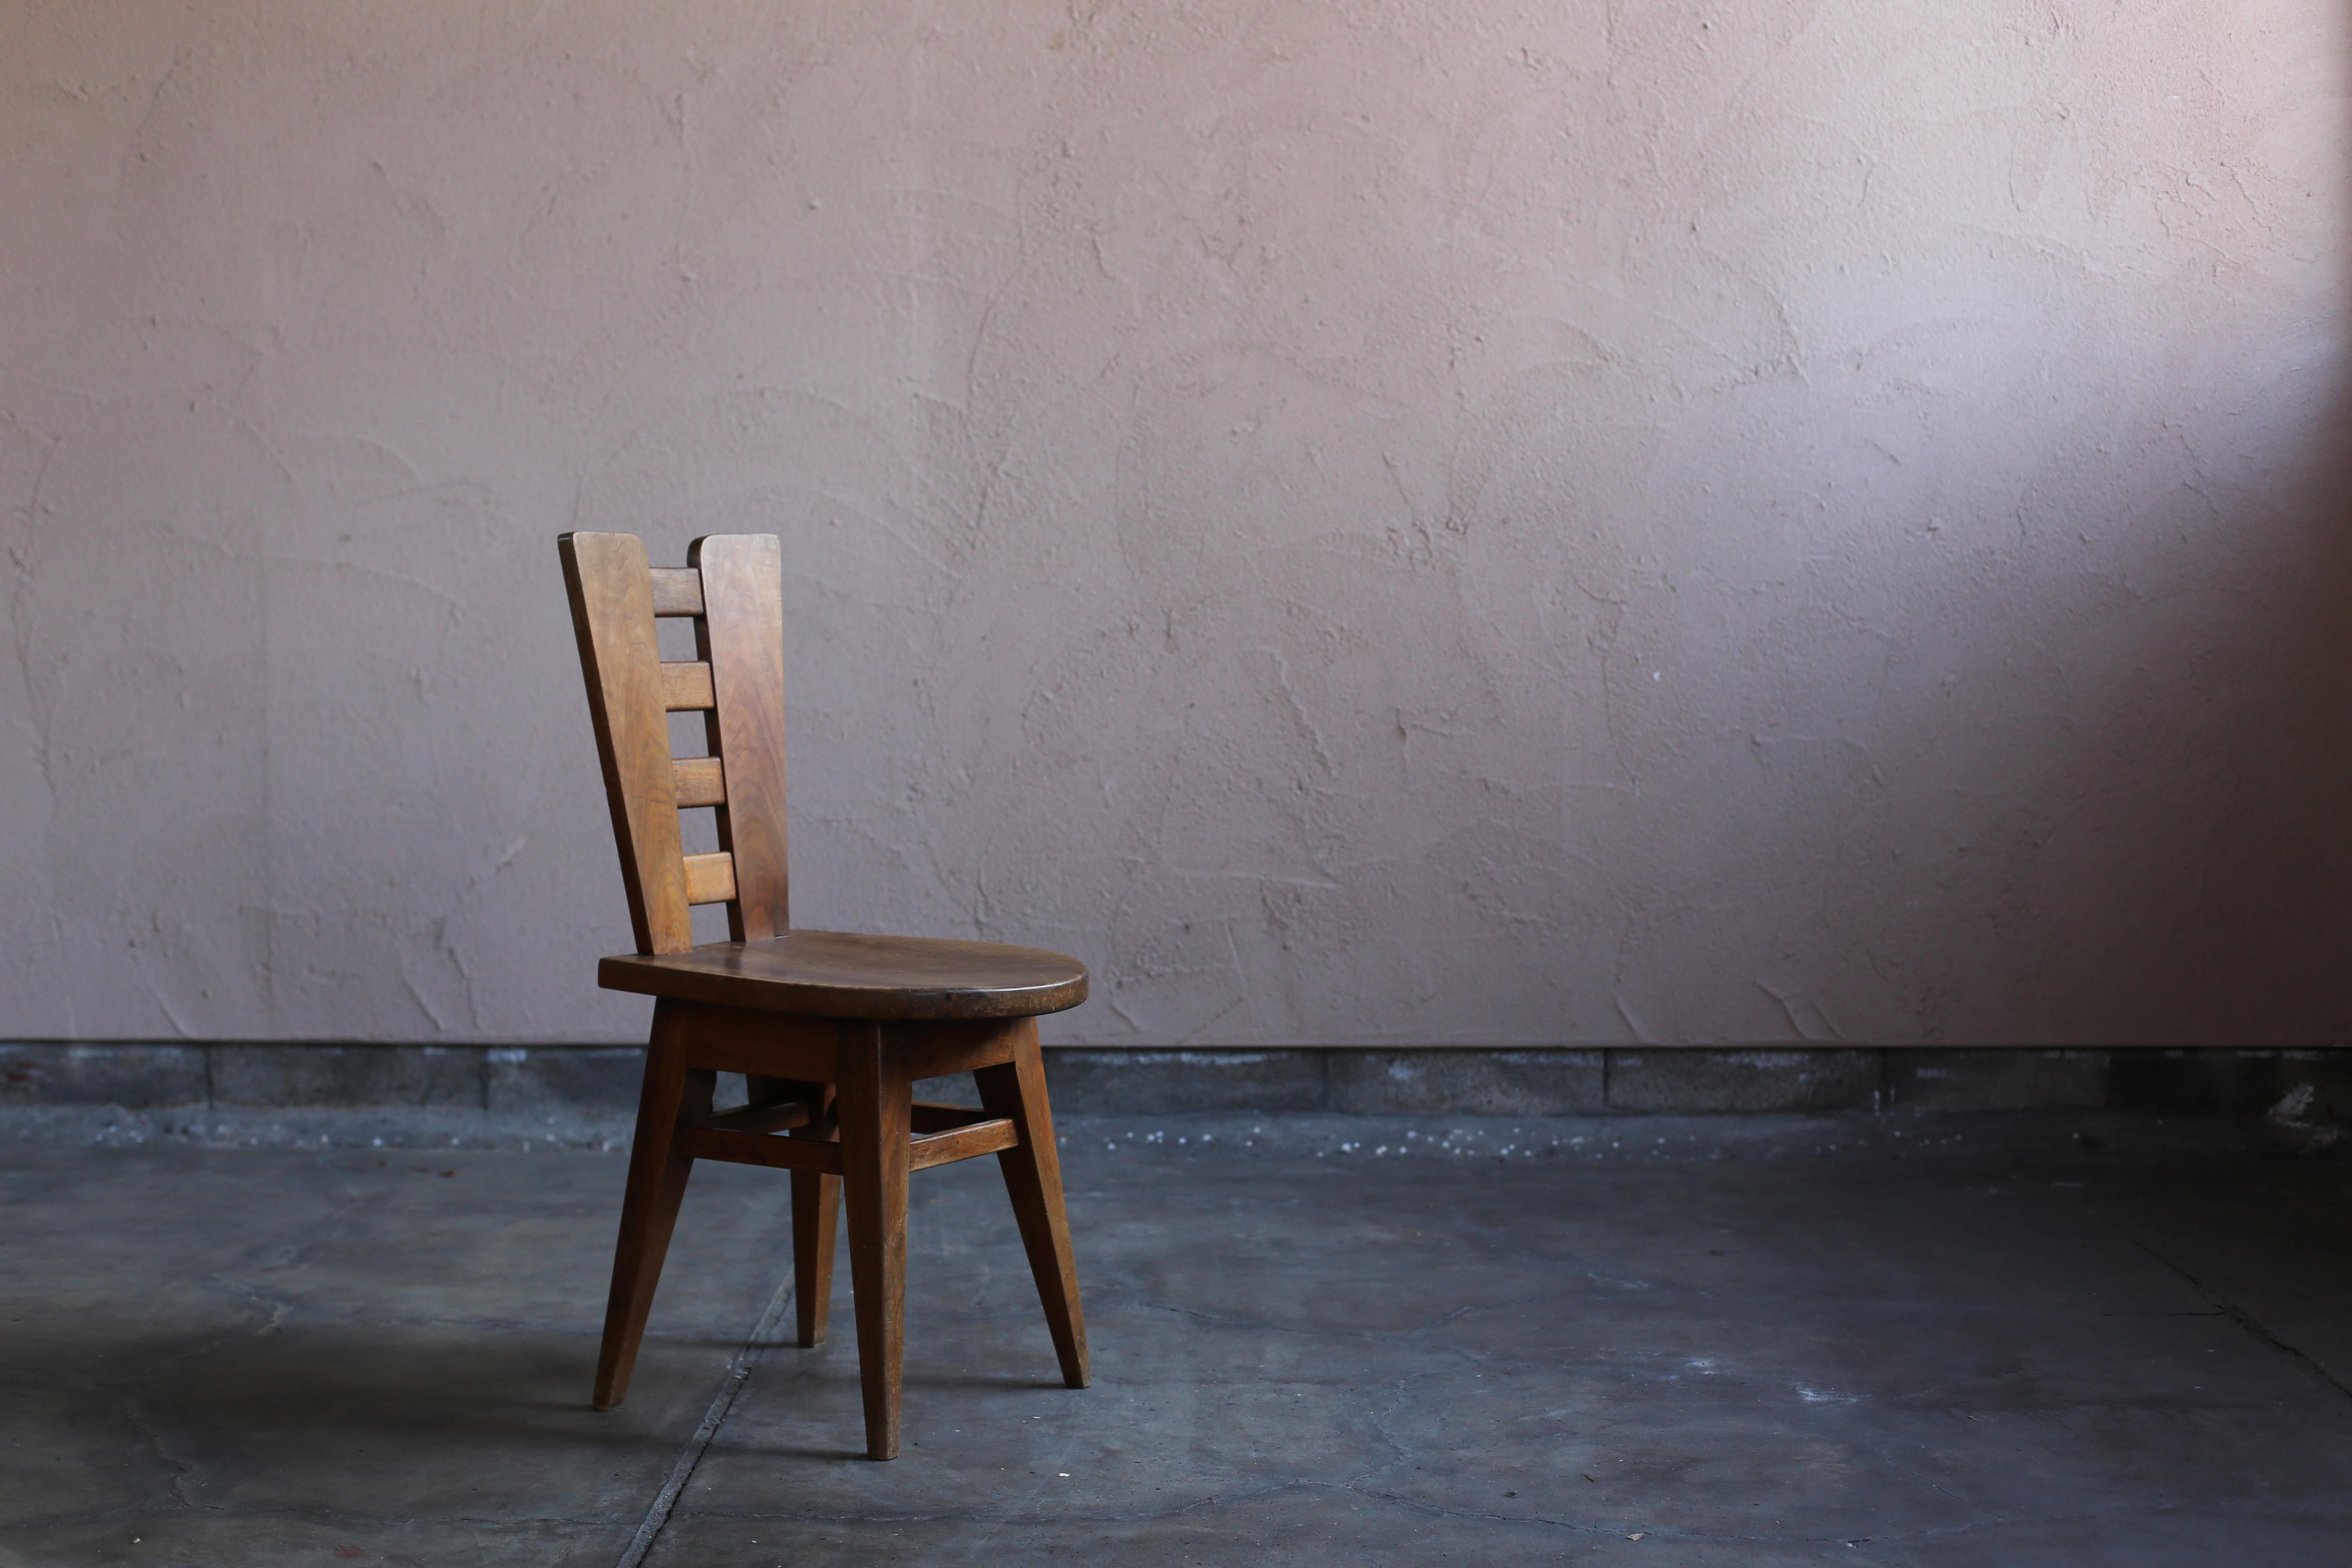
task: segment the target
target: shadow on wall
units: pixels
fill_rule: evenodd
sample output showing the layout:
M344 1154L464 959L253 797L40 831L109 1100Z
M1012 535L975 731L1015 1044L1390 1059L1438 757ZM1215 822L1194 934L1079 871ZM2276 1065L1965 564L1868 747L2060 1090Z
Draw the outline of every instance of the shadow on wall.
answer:
M1958 546L1926 545L1936 565L1910 575L1889 637L1867 778L1784 832L1836 858L1831 921L1865 955L1877 992L1921 1045L2313 1047L2352 1039L2352 345L2314 337L2333 383L2289 363L2273 384L2247 385L2190 365L2162 382L2161 406L2116 416L2096 407L2033 435L2043 455L2025 480L2013 521ZM1829 1041L1867 994L1856 986L1825 1012Z
M2020 926L2043 939L2021 957L2038 971L2042 994L2058 998L2051 1037L2069 1042L2290 1046L2352 1040L2352 353L2341 306L2352 285L2340 284L2327 351L2335 367L2334 395L2306 420L2280 420L2280 428L2310 431L2299 447L2258 455L2218 493L2240 498L2228 510L2187 487L2151 509L2140 526L2168 534L2175 551L2194 552L2177 580L2118 589L2170 595L2104 721L2106 733L2083 751L2105 767L2082 797L2104 829L2051 869L2062 881L2042 921ZM2070 600L2044 614L2089 619L2098 607ZM2101 988L2070 984L2076 973L2100 977ZM2194 452L2199 433L2182 430L2179 438ZM2352 213L2352 166L2342 209ZM2352 279L2352 248L2340 260Z
M2335 374L2331 397L2277 384L2208 404L2207 429L2164 426L2186 460L2134 506L2119 570L2037 574L2068 591L1999 612L1973 654L1977 676L2016 680L2019 661L2037 656L2055 663L2048 684L2075 700L2050 714L2039 755L2066 757L2022 804L1998 815L1982 865L2011 873L1972 879L1963 854L1937 880L1940 921L1996 931L2017 960L2008 973L1974 979L1995 992L1970 997L1959 1015L2014 1020L2032 1031L2015 1043L2294 1046L2352 1039L2352 352L2341 306L2352 285L2340 285L2324 352ZM2285 437L2271 450L2237 450L2228 423L2254 426L2258 415ZM2047 539L2073 536L2062 484L2034 519ZM2077 511L2095 531L2117 521ZM2342 212L2352 213L2350 166Z
M2103 742L2090 749L2110 772L2096 790L2128 804L2082 852L2063 860L2082 909L2054 905L2044 994L2060 997L2059 1037L2084 1039L2095 1018L2127 1030L2118 1044L2294 1045L2341 1042L2352 1026L2352 386L2341 387L2314 437L2316 468L2279 473L2280 500L2247 517L2207 517L2179 533L2204 541L2206 582L2181 592L2177 614L2157 616L2156 625L2200 634L2145 648L2145 661L2120 687ZM2066 982L2069 963L2106 978L2109 995L2074 995ZM2275 539L2276 557L2247 560L2235 547L2260 548ZM2189 495L2174 504L2195 512L2202 499Z
M2178 364L2120 363L2112 403L2083 397L2070 418L2010 405L1972 428L1967 409L1944 403L1926 421L1947 449L1980 437L2020 455L2010 475L1990 472L1948 492L1858 506L1842 571L1900 586L1852 613L1852 626L1767 625L1738 650L1759 671L1748 705L1846 721L1842 773L1823 770L1721 837L1782 855L1779 887L1816 892L1776 901L1790 1032L1819 1044L2310 1046L2352 1037L2352 390L2346 342L2316 333L2246 355L2203 323L2183 322ZM1832 749L1801 733L1790 745L1818 763Z
M1889 704L1860 811L1804 825L1840 847L1845 882L1907 892L1910 910L1846 894L1842 921L1924 1044L2309 1046L2352 1041L2352 322L2351 166L2335 234L2339 279L2331 297L2297 307L2252 288L2238 298L2251 332L2194 315L2196 299L2149 280L2138 308L2174 315L2141 349L2150 359L2111 366L2110 401L2021 420L2037 451L2014 510L1911 580L1881 694ZM1891 876L1867 863L1892 843L1927 861ZM1873 812L1929 826L1906 838ZM1939 439L1969 441L1966 421L1946 419ZM2052 343L2082 327L2052 320Z

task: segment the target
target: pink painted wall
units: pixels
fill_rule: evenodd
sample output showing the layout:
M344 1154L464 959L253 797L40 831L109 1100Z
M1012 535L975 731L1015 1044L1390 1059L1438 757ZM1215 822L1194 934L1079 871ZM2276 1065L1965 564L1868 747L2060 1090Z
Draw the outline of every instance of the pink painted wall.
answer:
M639 530L671 560L698 531L774 530L788 555L797 910L802 923L1040 942L1093 963L1098 997L1054 1037L1106 1044L2323 1041L2352 1021L2352 416L2347 374L2352 25L2338 0L1515 4L1151 3L75 4L0 9L0 1037L554 1040L628 1037L644 1007L593 990L592 960L628 940L552 547L563 528Z

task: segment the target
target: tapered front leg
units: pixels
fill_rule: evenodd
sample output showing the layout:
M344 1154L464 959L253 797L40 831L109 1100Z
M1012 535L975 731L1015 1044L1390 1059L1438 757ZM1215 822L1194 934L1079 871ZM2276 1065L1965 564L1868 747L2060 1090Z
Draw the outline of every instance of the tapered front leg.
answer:
M657 1001L649 1042L593 1401L596 1410L613 1409L625 1398L674 1226L691 1171L692 1159L675 1152L675 1133L681 1122L698 1122L709 1116L715 1074L686 1068L687 1016L678 1005L667 999Z
M881 1026L869 1021L841 1023L837 1107L868 1454L874 1459L895 1458L899 1449L907 1205L910 1156L911 1084L885 1048Z
M1020 1142L999 1154L999 1160L1065 1380L1070 1388L1084 1388L1091 1379L1086 1330L1066 1218L1057 1151L1034 1019L1022 1021L1012 1062L975 1071L983 1107L992 1114L1013 1119Z

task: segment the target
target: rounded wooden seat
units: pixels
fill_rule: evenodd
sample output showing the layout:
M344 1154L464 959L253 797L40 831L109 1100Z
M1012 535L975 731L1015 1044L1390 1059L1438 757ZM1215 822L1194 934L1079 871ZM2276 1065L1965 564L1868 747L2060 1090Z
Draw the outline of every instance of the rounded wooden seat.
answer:
M625 954L603 959L597 979L604 987L716 1005L831 1018L908 1021L1025 1017L1077 1006L1087 996L1088 971L1077 960L1043 949L989 942L796 930L761 940L707 944L668 954Z

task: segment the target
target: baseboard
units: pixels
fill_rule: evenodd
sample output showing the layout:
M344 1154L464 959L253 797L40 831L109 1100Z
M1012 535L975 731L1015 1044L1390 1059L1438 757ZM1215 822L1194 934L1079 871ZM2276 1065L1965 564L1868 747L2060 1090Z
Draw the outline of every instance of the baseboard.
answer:
M2075 1110L2254 1118L2319 1126L2352 1122L2352 1048L2138 1047L2084 1048L1843 1047L1528 1048L1316 1047L1249 1049L1048 1048L1048 1072L1057 1107L1076 1113L1139 1114L1247 1111L1360 1114L1572 1115ZM117 1106L127 1110L397 1108L511 1115L620 1111L634 1104L643 1054L633 1047L256 1043L0 1043L0 1106Z

